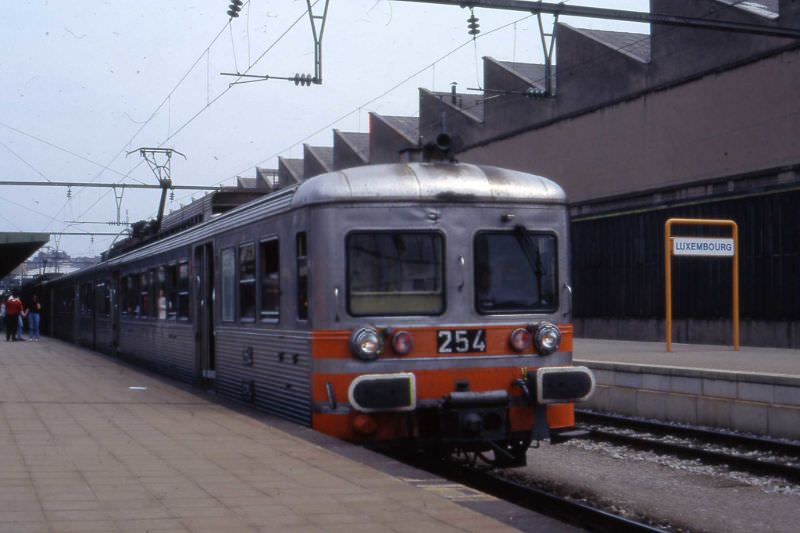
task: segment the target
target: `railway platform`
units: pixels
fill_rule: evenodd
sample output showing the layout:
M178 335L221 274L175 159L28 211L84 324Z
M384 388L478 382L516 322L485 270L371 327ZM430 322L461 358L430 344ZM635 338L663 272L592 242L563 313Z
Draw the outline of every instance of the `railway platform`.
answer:
M40 342L0 343L0 532L76 531L181 531L200 532L283 531L379 532L468 531L495 532L515 530L568 531L575 529L459 485L437 478L370 451L257 412L220 402L214 397L96 353L46 337Z
M596 395L584 407L600 411L727 429L780 438L800 439L800 350L751 347L742 347L738 352L727 346L672 344L672 352L666 352L665 343L592 339L574 339L574 362L593 368L597 381Z

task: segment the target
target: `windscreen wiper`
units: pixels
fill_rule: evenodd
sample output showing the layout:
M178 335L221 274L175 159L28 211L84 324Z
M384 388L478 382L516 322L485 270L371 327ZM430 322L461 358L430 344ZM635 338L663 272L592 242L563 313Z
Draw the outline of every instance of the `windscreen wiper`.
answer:
M520 247L536 277L537 289L537 298L541 298L542 290L542 279L543 275L540 250L531 245L527 228L524 225L520 224L514 227L514 234Z

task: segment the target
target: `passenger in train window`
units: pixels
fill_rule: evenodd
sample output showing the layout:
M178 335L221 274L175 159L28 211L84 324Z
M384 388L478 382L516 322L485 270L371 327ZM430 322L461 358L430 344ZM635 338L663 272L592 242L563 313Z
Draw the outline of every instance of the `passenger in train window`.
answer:
M163 320L167 319L167 300L164 293L164 288L159 289L158 304L158 319Z

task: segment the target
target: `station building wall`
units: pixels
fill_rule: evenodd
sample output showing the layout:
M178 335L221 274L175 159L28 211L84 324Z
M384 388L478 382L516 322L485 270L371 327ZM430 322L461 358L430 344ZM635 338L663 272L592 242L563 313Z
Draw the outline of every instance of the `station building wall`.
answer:
M581 336L645 340L664 340L663 228L667 217L730 218L739 223L742 246L741 269L742 340L743 344L800 348L800 145L800 83L800 51L794 49L590 112L469 148L457 156L461 161L502 166L550 176L564 186L571 203L572 218L576 333ZM730 263L681 259L675 267L673 339L677 342L731 343Z

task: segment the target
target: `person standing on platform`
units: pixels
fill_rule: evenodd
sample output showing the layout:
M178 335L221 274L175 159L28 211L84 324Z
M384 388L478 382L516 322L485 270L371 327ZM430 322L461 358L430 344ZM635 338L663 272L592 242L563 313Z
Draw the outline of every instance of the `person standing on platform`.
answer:
M38 299L38 295L33 295L31 304L28 310L29 336L29 340L38 342L40 334L41 304Z
M6 298L5 294L0 294L0 328L5 329L6 306L5 304Z
M20 311L18 315L18 328L16 334L16 340L20 341L24 341L24 320L27 316L28 312L27 308L20 298L19 300L20 304Z
M22 302L12 293L6 302L6 337L7 341L17 341L17 331L19 316L22 310Z

